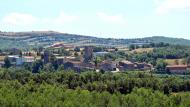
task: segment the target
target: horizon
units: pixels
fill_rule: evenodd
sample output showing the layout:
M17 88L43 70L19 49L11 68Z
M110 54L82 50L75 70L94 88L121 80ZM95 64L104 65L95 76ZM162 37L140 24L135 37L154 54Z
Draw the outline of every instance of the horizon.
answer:
M105 1L97 0L98 1L76 0L67 1L65 0L40 0L42 1L32 0L23 1L21 0L7 0L5 1L0 1L1 10L0 19L0 29L3 33L4 31L9 32L41 31L57 31L63 33L76 34L96 37L103 38L120 38L124 39L139 38L150 37L154 36L159 35L166 37L178 38L182 38L190 40L190 32L188 28L190 28L190 13L190 1L186 0L149 0L145 1L129 0L103 0Z

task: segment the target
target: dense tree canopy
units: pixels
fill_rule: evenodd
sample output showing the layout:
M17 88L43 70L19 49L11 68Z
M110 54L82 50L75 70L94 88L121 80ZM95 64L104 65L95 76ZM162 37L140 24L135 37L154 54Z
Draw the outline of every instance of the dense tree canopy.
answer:
M177 77L162 77L154 76L152 77L148 74L142 73L117 73L115 74L111 73L107 73L103 74L94 72L85 72L81 74L77 74L71 71L62 71L51 73L43 72L34 74L23 69L8 69L4 69L0 70L0 102L1 106L7 107L14 106L25 106L36 107L41 106L50 107L54 106L75 107L179 107L190 107L189 97L190 99L190 93L186 91L190 91L190 84L189 75L185 78Z

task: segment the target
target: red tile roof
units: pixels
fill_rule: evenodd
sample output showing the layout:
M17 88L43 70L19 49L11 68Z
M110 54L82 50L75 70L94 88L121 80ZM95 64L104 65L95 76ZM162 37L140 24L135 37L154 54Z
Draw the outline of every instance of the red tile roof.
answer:
M173 66L169 66L165 67L168 68L170 70L186 70L187 69L187 65L171 65Z

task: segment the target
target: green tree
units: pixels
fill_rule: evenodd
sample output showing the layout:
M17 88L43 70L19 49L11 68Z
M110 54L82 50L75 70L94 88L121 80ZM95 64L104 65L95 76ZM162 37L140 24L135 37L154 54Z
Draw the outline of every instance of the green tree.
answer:
M32 72L35 73L39 73L41 69L42 71L43 67L43 61L41 60L39 60L35 62L32 64Z
M170 94L170 89L168 85L165 85L163 91L164 89L164 94Z
M175 65L179 65L179 60L177 58L175 61Z
M11 63L9 59L7 58L9 57L5 57L4 62L4 67L7 68L11 67Z
M79 47L75 47L74 51L76 52L80 52L80 48Z
M135 44L134 46L133 44L129 46L129 50L134 50L135 48Z
M101 61L101 57L99 57L97 56L94 61L96 67L98 67L98 65Z
M160 59L162 60L158 60L156 65L156 69L159 71L165 71L166 69L167 64L164 60Z

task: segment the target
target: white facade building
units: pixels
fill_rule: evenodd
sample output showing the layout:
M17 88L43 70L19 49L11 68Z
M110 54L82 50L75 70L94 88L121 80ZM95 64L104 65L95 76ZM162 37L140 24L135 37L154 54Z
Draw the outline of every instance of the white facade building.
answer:
M8 56L8 58L12 65L19 66L23 65L23 63L31 63L35 61L35 58L32 56L25 56L21 57L17 55L12 55Z

